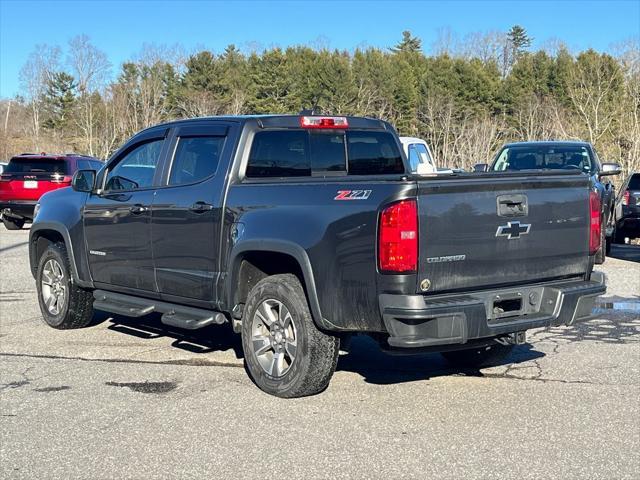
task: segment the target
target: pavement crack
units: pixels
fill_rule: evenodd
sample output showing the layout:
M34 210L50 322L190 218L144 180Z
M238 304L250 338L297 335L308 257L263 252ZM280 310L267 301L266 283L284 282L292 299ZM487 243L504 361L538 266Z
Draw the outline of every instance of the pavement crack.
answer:
M177 365L180 366L187 366L202 367L206 366L215 367L224 367L243 368L243 364L226 362L215 361L201 358L175 360L157 361L144 360L122 359L113 358L109 359L98 359L81 357L48 355L26 354L18 353L0 353L0 357L11 357L34 358L56 360L65 360L91 362L118 363L133 364Z

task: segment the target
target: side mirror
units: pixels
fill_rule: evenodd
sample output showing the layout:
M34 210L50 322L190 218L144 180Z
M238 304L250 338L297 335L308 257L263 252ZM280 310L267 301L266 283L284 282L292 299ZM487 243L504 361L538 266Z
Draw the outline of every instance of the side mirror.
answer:
M73 190L80 192L86 192L88 193L93 191L95 186L96 176L96 170L77 170L74 175L71 184Z
M621 166L617 163L603 163L601 167L601 169L599 173L601 176L605 176L616 175L620 174L622 170Z
M487 172L489 168L489 165L485 163L474 164L473 171L476 172Z

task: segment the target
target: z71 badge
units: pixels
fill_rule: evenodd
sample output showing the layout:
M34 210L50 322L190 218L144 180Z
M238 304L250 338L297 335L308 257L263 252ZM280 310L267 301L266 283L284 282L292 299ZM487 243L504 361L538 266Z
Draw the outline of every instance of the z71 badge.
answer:
M372 190L340 190L333 200L365 200L369 198Z

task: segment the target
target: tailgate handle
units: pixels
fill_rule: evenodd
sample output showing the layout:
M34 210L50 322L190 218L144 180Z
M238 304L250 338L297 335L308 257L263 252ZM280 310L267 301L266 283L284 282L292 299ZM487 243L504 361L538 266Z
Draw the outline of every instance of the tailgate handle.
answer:
M499 216L507 217L528 216L528 204L526 195L522 194L514 194L512 195L502 195L497 197L497 212Z

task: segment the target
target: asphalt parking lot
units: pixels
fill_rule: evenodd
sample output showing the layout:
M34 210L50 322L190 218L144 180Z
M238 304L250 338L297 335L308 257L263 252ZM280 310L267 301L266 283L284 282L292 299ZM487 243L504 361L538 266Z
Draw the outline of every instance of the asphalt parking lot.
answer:
M610 280L607 295L600 300L596 319L571 327L532 330L528 344L518 347L505 365L477 371L452 370L436 354L417 357L387 357L365 338L355 339L350 353L343 354L329 389L316 397L284 401L258 391L244 372L239 340L223 326L189 334L162 326L154 317L138 321L98 314L92 327L73 331L56 331L42 323L27 257L28 230L11 233L0 227L0 478L254 478L479 478L640 479L640 246L616 246L603 268Z

